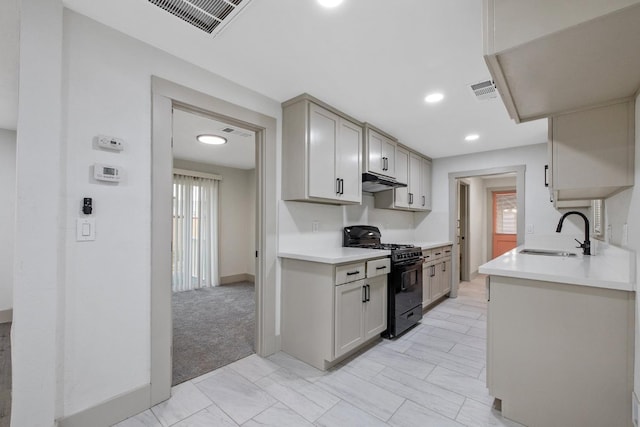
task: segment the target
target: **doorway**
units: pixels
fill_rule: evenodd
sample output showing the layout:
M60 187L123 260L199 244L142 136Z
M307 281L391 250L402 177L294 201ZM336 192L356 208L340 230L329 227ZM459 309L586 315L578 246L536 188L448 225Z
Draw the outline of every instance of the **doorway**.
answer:
M256 155L255 132L218 120L211 116L174 107L172 137L173 141L172 278L172 317L173 321L172 386L207 373L255 353L255 259Z
M471 280L477 273L477 268L488 260L493 245L489 237L491 234L487 226L488 218L492 218L491 214L487 212L485 190L498 184L503 184L501 180L508 176L515 180L516 204L516 242L519 246L524 241L525 183L525 165L501 167L487 169L456 172L449 173L449 240L460 243L453 246L452 269L455 273L452 282L452 297L457 296L457 288L461 280ZM506 188L496 188L496 190L506 190ZM490 180L494 181L489 185Z
M271 117L154 76L152 80L152 125L151 276L151 332L149 405L152 406L169 398L171 391L171 356L172 334L171 297L171 214L172 199L171 192L173 178L172 163L172 114L175 107L199 114L210 116L230 124L255 132L256 162L256 180L255 305L255 352L264 357L279 350L277 331L277 291L276 287L277 241L276 224L277 214L276 179L276 119Z

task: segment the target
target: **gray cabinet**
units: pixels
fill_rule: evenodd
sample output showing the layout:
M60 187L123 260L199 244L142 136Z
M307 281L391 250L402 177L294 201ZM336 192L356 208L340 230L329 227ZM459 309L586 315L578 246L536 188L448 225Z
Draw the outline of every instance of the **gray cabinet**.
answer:
M390 268L390 258L380 258L367 261L336 265L285 258L282 263L282 323L281 334L283 351L319 369L326 370L363 345L373 340L387 328L387 273Z
M635 292L498 276L489 276L487 280L488 309L487 332L487 384L491 396L502 400L502 416L529 426L632 426L632 404Z
M640 1L636 0L538 0L534 1L484 0L483 28L485 60L502 99L511 117L518 122L533 120L636 96L639 84L640 54Z
M385 209L396 209L416 211L425 211L431 209L431 161L417 153L409 150L404 147L398 146L396 150L396 179L400 182L407 183L407 187L397 188L393 190L388 190L375 193L375 207Z
M451 259L452 245L445 246L423 251L423 256L425 260L423 267L423 299L422 306L424 308L446 295L451 291L452 285Z
M362 125L357 121L341 113L307 94L283 103L283 163L282 192L284 200L308 201L337 204L361 204L362 142Z
M369 172L394 178L396 177L395 170L395 166L396 162L395 158L397 142L390 136L375 128L369 124L365 124L364 131L365 136L364 153L365 169Z
M358 347L372 338L380 335L387 327L386 317L387 297L387 275L360 280L335 287L335 358L339 357Z
M633 102L624 102L556 116L549 119L549 183L552 200L561 207L567 206L565 202L606 198L634 184L635 119ZM586 202L578 205L589 206Z

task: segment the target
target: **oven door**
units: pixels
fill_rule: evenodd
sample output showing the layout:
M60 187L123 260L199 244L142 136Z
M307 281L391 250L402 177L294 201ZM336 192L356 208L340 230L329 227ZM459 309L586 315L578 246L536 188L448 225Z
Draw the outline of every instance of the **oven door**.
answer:
M422 281L423 259L406 263L395 264L393 267L394 271L393 278L393 283L395 295L395 315L399 315L408 311L416 307L422 305Z

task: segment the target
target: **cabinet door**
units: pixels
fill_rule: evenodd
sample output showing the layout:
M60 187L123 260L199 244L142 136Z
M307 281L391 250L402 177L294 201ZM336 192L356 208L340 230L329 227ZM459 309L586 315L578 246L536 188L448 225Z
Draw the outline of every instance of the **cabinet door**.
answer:
M362 127L341 118L339 125L339 131L338 136L335 162L336 166L336 178L342 180L338 199L346 201L361 203L362 179L362 153Z
M383 151L384 137L378 133L371 129L368 129L367 139L368 159L367 158L368 166L368 170L373 173L386 175L385 164L383 158L384 156Z
M410 153L409 160L409 204L411 208L422 209L422 202L421 198L422 190L422 158L414 153Z
M396 178L398 182L409 184L409 152L402 148L398 147L396 151ZM410 207L409 202L409 187L395 188L395 207L402 207L406 208Z
M392 141L387 138L383 138L382 143L382 155L386 160L385 164L385 168L384 175L395 178L395 164L396 142Z
M363 308L365 297L365 279L334 287L335 289L335 340L334 357L338 357L359 346L364 340L364 331Z
M308 191L309 197L314 197L330 199L336 199L338 194L338 185L336 179L335 167L336 155L336 144L340 127L340 117L333 113L321 107L314 104L309 104L309 139L310 143L308 149Z
M379 334L387 329L387 275L381 275L370 279L366 279L366 284L368 287L366 292L367 296L367 301L364 305L364 341L372 337Z
M432 276L431 278L432 270L432 264L423 264L423 299L422 306L423 308L432 302L432 293L431 286Z
M426 159L422 159L422 191L421 189L422 196L420 201L422 209L427 210L431 210L431 169L432 165L430 160Z
M442 263L442 295L446 294L450 292L452 287L451 278L452 278L451 271L451 258L445 258Z

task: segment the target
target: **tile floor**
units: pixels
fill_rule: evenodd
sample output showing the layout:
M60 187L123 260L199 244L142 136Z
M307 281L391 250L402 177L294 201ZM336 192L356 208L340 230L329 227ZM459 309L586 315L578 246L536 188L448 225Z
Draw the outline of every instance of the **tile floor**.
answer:
M117 427L202 426L391 426L519 426L505 419L491 407L493 400L485 386L486 306L484 276L469 282L460 283L458 298L446 300L426 313L420 325L396 340L384 340L327 372L322 372L284 353L278 353L266 358L253 355L217 370L174 387L171 399L116 425Z

